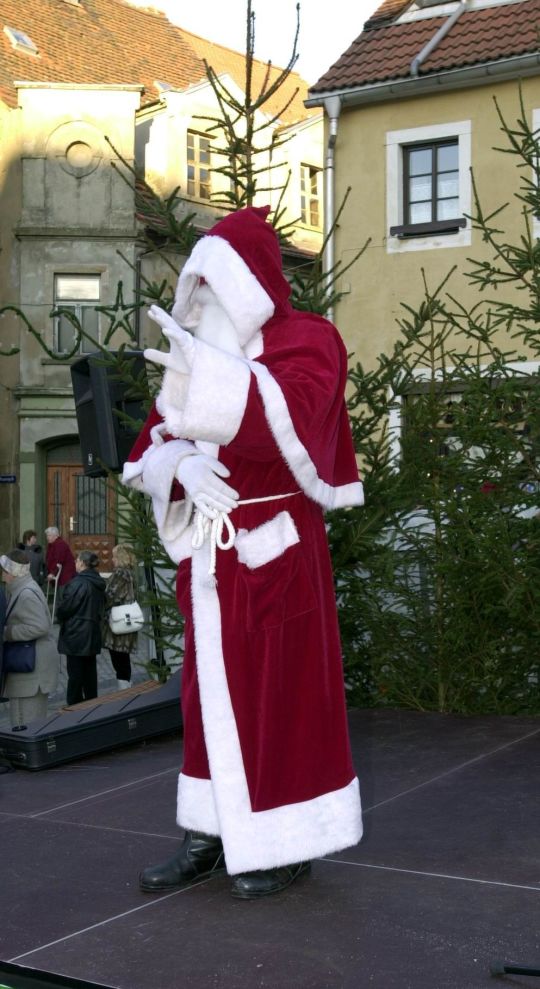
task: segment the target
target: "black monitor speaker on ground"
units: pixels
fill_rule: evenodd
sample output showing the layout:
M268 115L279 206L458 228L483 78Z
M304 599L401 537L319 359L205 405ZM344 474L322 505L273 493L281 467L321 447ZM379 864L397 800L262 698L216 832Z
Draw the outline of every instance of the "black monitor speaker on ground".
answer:
M125 351L122 355L122 365L128 364L128 373L124 381L116 362L105 363L102 352L91 353L80 358L71 365L71 375L85 475L93 477L105 476L107 471L120 472L137 437L140 428L127 420L135 420L142 424L146 418L142 397L142 388L133 384L134 379L141 381L145 374L145 363L142 351ZM113 358L117 355L112 351L109 356Z

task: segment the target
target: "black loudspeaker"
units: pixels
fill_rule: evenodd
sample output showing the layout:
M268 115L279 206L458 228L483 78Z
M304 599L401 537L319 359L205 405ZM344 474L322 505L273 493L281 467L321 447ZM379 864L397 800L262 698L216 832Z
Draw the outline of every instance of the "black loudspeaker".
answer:
M71 374L77 420L85 475L92 477L106 476L107 470L120 473L146 417L143 405L142 393L146 375L146 367L142 351L124 351L121 356L122 367L127 366L126 381L116 363L106 364L102 353L94 352L79 359L71 365ZM138 421L139 425L129 422L127 418ZM111 359L117 355L110 352Z

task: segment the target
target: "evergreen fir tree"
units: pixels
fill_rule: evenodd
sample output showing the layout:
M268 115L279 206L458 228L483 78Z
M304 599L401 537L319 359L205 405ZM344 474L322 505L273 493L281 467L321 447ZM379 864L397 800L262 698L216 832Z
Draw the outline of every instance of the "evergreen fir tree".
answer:
M533 216L540 214L538 179L539 137L531 132L523 113L511 129L500 116L506 144L501 153L513 153L522 179L515 195L522 208L524 233L518 245L509 244L498 226L502 210L486 216L476 185L473 225L490 249L491 258L472 262L464 276L453 272L433 291L425 281L424 298L417 310L404 305L399 338L391 355L381 355L376 370L366 371L359 364L350 371L353 390L350 406L355 438L366 476L366 507L351 520L344 512L332 519L331 534L337 577L348 686L353 700L364 705L406 706L422 710L505 713L536 712L540 706L538 674L540 571L539 491L540 381L536 363L540 358L538 327L539 249L531 232ZM458 301L462 277L483 292L469 310ZM399 444L391 425L399 421Z

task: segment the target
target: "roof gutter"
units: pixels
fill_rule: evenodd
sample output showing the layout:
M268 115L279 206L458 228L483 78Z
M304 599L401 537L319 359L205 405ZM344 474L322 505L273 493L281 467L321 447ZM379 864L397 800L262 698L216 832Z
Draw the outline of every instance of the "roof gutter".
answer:
M494 80L510 80L539 74L540 53L535 53L484 63L463 69L455 69L413 77L408 76L402 79L337 90L331 93L322 91L305 101L306 107L323 106L330 95L340 98L342 107L365 105L401 98L411 98L428 93L463 88L473 85L489 85Z
M420 66L437 46L451 29L463 12L469 5L468 0L460 0L459 4L456 8L413 60L410 66L410 75L414 77L418 77Z
M323 275L329 275L333 271L335 263L335 233L334 229L335 213L335 147L337 139L338 122L342 104L341 98L337 96L330 96L325 99L323 104L328 120L328 137L325 162L324 228L325 241L323 255ZM326 313L327 318L331 321L333 320L333 307L329 307Z

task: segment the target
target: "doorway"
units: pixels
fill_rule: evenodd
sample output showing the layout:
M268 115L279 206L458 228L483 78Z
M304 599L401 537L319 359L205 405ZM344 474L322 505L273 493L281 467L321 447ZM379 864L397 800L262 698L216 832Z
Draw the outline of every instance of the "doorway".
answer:
M50 457L47 469L47 503L46 510L47 526L57 526L62 536L69 544L74 555L83 550L91 550L99 556L99 571L107 573L112 570L112 550L115 544L114 525L114 490L109 484L107 478L94 478L85 476L82 464L66 463L50 463Z

